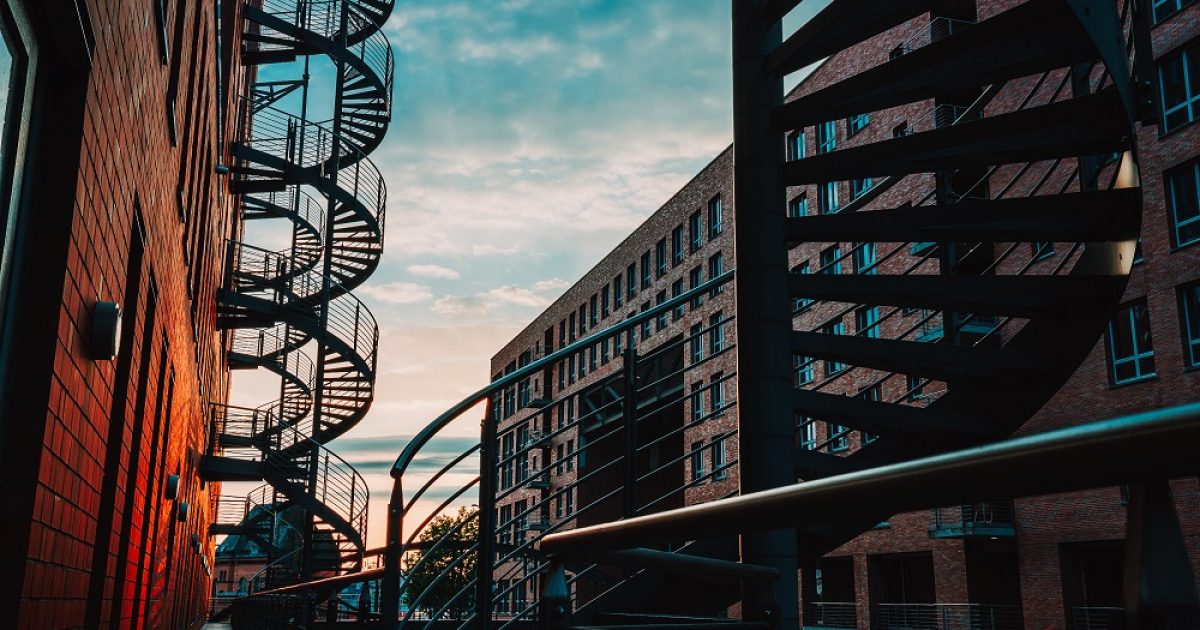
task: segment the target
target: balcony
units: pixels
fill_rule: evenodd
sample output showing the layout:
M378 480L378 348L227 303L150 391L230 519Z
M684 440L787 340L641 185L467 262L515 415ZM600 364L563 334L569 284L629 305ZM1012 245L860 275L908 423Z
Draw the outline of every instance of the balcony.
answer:
M916 604L882 603L876 605L872 614L872 628L878 630L1019 630L1024 627L1020 605L1003 605L964 603L938 603Z
M947 507L934 509L929 527L929 537L935 539L970 538L986 537L991 538L1015 538L1015 518L1013 505L1011 501L1004 502L988 502Z
M803 630L825 629L830 630L853 630L857 628L857 614L855 602L806 602L804 608L802 626Z
M1070 608L1070 630L1123 630L1125 626L1125 609L1121 607L1080 606Z

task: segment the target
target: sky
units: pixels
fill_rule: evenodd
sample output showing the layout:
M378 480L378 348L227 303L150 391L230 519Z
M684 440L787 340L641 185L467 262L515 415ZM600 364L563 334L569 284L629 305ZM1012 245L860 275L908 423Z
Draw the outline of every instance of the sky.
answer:
M729 0L400 0L385 28L396 59L393 119L385 143L370 156L384 174L388 190L385 252L379 270L355 293L370 307L381 327L375 402L365 420L329 447L360 469L372 490L369 547L382 543L391 464L410 438L440 413L488 383L490 358L732 141ZM468 414L431 447L415 468L418 478L468 447L478 435L481 411ZM258 405L278 395L278 378L262 371L235 373L231 403ZM333 92L329 65L314 59L311 109L317 117L327 115ZM797 22L825 2L807 1L788 19ZM265 79L297 74L297 67L274 66ZM278 245L279 232L253 235Z

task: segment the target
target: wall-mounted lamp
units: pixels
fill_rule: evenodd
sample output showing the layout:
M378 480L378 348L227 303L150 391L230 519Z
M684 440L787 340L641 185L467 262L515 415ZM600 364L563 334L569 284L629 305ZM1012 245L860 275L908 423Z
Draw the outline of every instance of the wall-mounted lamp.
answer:
M111 360L115 358L121 337L121 309L115 302L99 301L94 304L92 311L88 347L89 356L94 360Z
M176 517L178 522L186 522L188 516L189 510L189 506L187 502L180 502L177 507L177 512Z
M165 487L165 494L168 499L173 500L178 496L179 476L178 474L172 474L167 476Z
M231 171L229 167L225 165L221 164L217 164L215 168L217 174L221 175L225 175L230 173Z

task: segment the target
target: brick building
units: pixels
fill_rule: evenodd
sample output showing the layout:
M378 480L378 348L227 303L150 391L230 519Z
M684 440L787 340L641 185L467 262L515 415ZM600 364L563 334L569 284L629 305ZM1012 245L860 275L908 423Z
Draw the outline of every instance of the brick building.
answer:
M960 506L897 515L835 550L800 575L804 626L840 628L894 627L1107 628L1120 620L1124 512L1121 488L1075 494ZM1119 310L1107 333L1064 387L1019 432L1028 433L1197 400L1200 359L1200 221L1198 213L1200 87L1192 64L1200 63L1200 4L1185 0L1154 1L1152 32L1161 122L1139 130L1139 163L1145 201L1139 259ZM587 447L601 437L606 415L603 388L611 387L625 364L607 340L516 386L492 403L498 423L497 523L501 546L523 540L528 529L567 528L615 519L622 514L603 481L614 455ZM500 376L732 268L732 151L727 149L492 358L492 374ZM717 499L737 491L736 340L733 336L731 291L705 298L631 331L640 357L674 347L685 366L678 403L655 411L658 435L638 433L638 442L654 444L638 461L639 470L659 468L663 478L641 477L636 510L652 511ZM1005 84L973 113L978 92L957 94L792 131L783 140L792 159L954 124L1057 99L1064 89L1080 89L1064 71ZM863 211L923 205L936 195L991 198L1065 191L1078 177L1072 165L1056 163L1032 173L1016 165L950 178L941 191L933 174L908 176L880 192L869 178L789 189L788 214L834 213L854 204ZM950 3L823 61L792 92L789 99L807 94L1021 4L1013 0ZM947 334L940 312L865 306L848 312L827 303L792 302L795 329L935 342ZM792 273L939 273L932 243L908 243L884 253L873 243L803 243L789 252ZM831 362L793 356L795 386L879 400L905 400L919 406L945 384L914 378L886 378ZM982 272L1057 273L1077 251L1065 243L1023 243L970 249L957 262ZM830 473L819 454L850 454L875 438L818 418L796 417L797 465L801 480ZM1200 496L1195 478L1172 486L1194 566L1200 565ZM968 318L952 323L951 334L979 343L1011 334L1004 319ZM505 580L516 573L500 570L501 613L520 605L529 596ZM1113 178L1118 162L1103 156L1096 167L1096 186ZM1076 82L1101 87L1104 79L1094 73ZM674 489L681 489L654 506L643 504ZM541 484L522 483L541 473Z
M208 441L207 404L226 399L229 381L225 335L216 329L215 294L223 275L224 241L242 229L222 174L234 128L230 97L247 75L234 64L241 3L192 1L139 3L87 0L53 2L10 0L0 4L3 125L3 275L0 280L0 481L5 502L0 521L6 552L0 555L0 618L6 627L198 627L207 609L213 542L208 535L216 486L201 482L196 469Z

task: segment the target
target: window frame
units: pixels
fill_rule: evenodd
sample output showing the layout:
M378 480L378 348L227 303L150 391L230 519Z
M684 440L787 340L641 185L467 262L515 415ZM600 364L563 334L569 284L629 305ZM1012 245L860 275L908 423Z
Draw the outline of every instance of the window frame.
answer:
M1148 304L1145 297L1122 304L1109 322L1105 335L1105 345L1107 353L1107 365L1110 383L1114 387L1129 385L1153 379L1157 377L1153 345L1152 330L1150 325ZM1115 327L1124 316L1129 329L1132 354L1117 358L1114 335ZM1138 321L1136 314L1139 309L1143 312L1146 326L1146 337L1149 342L1148 350L1139 348ZM1131 362L1134 364L1135 375L1128 378L1118 377L1118 369L1120 365ZM1144 372L1142 360L1148 360L1149 370Z
M1200 243L1200 207L1195 217L1189 217L1181 222L1179 216L1179 203L1175 184L1177 175L1182 175L1181 179L1187 179L1185 171L1191 170L1191 178L1193 201L1200 206L1200 158L1194 158L1163 171L1164 191L1164 202L1166 206L1172 249L1179 249ZM1194 224L1197 229L1196 237L1185 241L1181 240L1180 230L1185 224L1190 229Z
M1180 329L1183 346L1184 364L1185 370L1195 370L1200 369L1200 279L1180 286L1177 291L1179 312ZM1189 294L1193 295L1194 303L1189 303Z
M1200 57L1200 37L1187 42L1155 61L1155 79L1158 85L1160 124L1160 135L1166 136L1195 122L1200 116L1200 86L1192 86L1190 72L1192 63L1200 61L1200 59L1192 59L1193 53ZM1164 67L1178 58L1182 64L1182 76L1184 87L1184 98L1182 102L1173 106L1168 109L1163 74ZM1186 110L1187 115L1185 120L1175 125L1168 124L1168 116L1180 110Z

